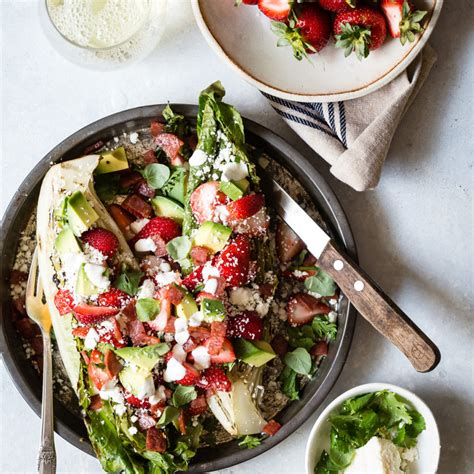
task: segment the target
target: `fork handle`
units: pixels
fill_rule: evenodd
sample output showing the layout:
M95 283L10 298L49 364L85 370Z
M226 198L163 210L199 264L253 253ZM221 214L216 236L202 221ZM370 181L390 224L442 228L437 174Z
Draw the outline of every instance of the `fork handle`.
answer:
M47 331L42 331L43 341L43 383L42 387L41 438L41 444L38 459L38 470L39 474L54 474L56 471L56 455L54 441L54 430L52 376L52 363L51 342L50 333Z

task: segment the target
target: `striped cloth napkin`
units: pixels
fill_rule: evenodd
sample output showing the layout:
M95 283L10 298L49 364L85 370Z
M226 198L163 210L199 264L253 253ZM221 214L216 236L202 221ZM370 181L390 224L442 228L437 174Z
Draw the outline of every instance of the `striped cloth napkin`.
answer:
M331 165L331 173L339 179L359 192L374 188L378 184L383 164L387 155L392 138L401 119L420 89L436 59L436 55L432 48L427 45L424 49L406 70L384 87L364 97L343 102L309 103L296 102L283 99L262 92L269 100L273 107L293 130L303 139L323 158Z

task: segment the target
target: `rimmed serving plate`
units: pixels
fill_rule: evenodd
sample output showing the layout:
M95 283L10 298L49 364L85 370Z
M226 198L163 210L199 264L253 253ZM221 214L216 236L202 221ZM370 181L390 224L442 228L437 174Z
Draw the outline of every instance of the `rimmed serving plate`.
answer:
M319 53L310 56L311 60L298 61L292 57L291 47L276 47L277 38L270 30L270 20L260 13L257 7L243 4L235 8L233 0L192 0L194 14L198 25L206 40L218 56L250 83L264 92L285 99L306 102L321 102L349 100L366 95L380 88L404 71L420 52L432 33L441 11L443 0L420 0L415 2L417 8L427 10L429 14L424 21L424 30L413 43L408 43L402 46L398 39L388 38L381 48L370 53L369 57L360 62L353 54L345 59L343 52L330 44Z
M83 128L59 144L40 161L23 182L7 208L0 232L0 275L1 279L0 334L0 350L9 373L19 392L35 412L39 415L41 407L41 378L26 357L19 334L15 330L12 318L9 278L20 234L35 208L41 182L51 164L82 156L85 150L98 141L107 142L116 136L149 127L150 122L158 118L166 104L135 108L106 117ZM275 436L268 438L255 449L241 449L235 441L220 445L216 448L201 448L190 466L189 472L207 472L231 466L248 460L268 450L283 440L304 423L307 419L321 404L338 378L348 354L354 330L356 315L355 311L345 298L341 301L338 320L339 328L337 339L330 346L329 354L314 378L305 386L300 399L289 404L276 418L284 425ZM335 239L345 246L351 257L356 258L355 244L346 217L335 196L322 177L312 166L311 160L305 157L274 133L252 121L244 120L247 142L264 152L294 176L314 203ZM86 453L94 455L84 426L76 407L69 406L55 399L55 427L58 434ZM171 104L174 111L194 120L197 113L197 107L192 105Z

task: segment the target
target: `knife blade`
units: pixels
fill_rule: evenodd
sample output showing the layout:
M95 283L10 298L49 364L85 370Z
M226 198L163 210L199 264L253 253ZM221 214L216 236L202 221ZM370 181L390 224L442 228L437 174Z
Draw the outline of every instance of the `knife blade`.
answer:
M284 189L263 170L263 179L262 184L265 190L271 197L271 203L279 215L305 244L307 248L317 259L316 266L330 275L345 295L363 317L367 320L383 335L404 353L416 370L420 372L427 372L433 370L440 361L440 353L438 348L384 292L369 276L334 243L322 227L312 219Z

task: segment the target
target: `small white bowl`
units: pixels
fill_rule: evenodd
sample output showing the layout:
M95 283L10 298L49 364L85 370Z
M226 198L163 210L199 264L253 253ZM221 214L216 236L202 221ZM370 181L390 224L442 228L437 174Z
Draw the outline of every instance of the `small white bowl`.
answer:
M422 414L426 422L426 428L417 438L418 459L414 462L410 464L410 474L431 474L436 473L439 461L440 451L440 439L437 424L433 415L426 403L413 393L403 388L394 385L383 383L370 383L355 387L342 394L329 404L327 408L321 413L312 429L306 448L305 460L306 470L307 474L313 474L315 466L320 457L323 449L329 450L329 444L330 424L328 420L329 415L338 410L345 400L352 397L372 392L383 390L389 390L394 392L399 395L411 404L416 410Z

